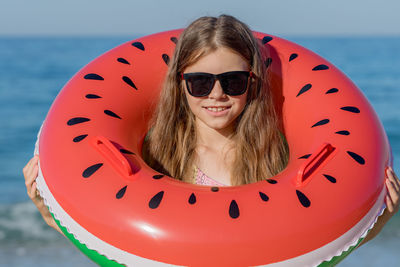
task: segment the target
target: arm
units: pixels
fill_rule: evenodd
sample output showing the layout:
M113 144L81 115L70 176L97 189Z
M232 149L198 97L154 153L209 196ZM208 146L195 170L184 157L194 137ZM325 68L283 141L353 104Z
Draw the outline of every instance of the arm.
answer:
M399 211L400 201L400 183L398 177L390 166L386 171L387 176L386 183L388 193L385 200L387 207L382 215L378 219L374 227L370 231L365 238L360 244L360 246L371 240L378 235L378 234L393 215Z
M27 164L23 169L23 173L25 178L25 184L27 189L27 193L30 198L37 208L41 214L45 222L50 226L59 232L64 235L61 230L56 223L48 209L45 205L43 200L36 189L36 179L38 175L38 166L39 156L35 155Z

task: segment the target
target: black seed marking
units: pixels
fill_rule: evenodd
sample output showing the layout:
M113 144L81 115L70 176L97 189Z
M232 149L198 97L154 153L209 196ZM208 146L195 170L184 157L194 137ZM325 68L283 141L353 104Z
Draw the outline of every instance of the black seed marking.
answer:
M235 200L232 200L230 204L229 211L229 213L230 217L234 219L238 218L240 214L238 205L237 204Z
M299 159L306 159L310 157L311 155L312 154L308 154L304 155L298 158Z
M85 97L89 99L96 99L101 98L103 97L93 94L87 94Z
M132 80L128 77L127 76L123 76L122 78L124 82L128 84L130 86L137 90L136 86L135 85Z
M357 107L351 106L344 106L346 107L341 107L340 109L354 113L360 113L360 111Z
M265 61L265 67L268 68L272 63L272 58L267 58Z
M301 191L297 190L296 189L296 193L299 200L302 205L307 208L308 207L310 206L310 201Z
M161 191L159 192L155 195L153 196L149 202L149 204L148 204L151 209L156 209L160 204L162 200L164 193L164 191Z
M69 120L68 119L67 125L71 126L77 124L85 122L90 121L90 119L82 117L76 117L74 118L73 118Z
M120 152L126 154L131 154L135 155L136 154L128 150L122 148L121 147Z
M163 177L165 176L163 175L155 175L154 174L153 179L156 179L157 180L162 178Z
M328 90L325 94L329 94L338 92L339 90L336 88L332 88Z
M118 199L121 199L124 195L126 191L127 187L126 185L125 187L121 188L116 195L117 200Z
M131 44L133 45L131 46L133 46L143 51L145 50L144 45L140 42L135 42Z
M211 187L211 191L214 192L218 192L219 191L219 187Z
M311 84L307 84L303 86L303 87L299 92L296 97L297 97L304 93L310 89L311 89L312 85Z
M94 73L89 73L91 74L86 74L84 77L84 79L91 80L104 80L104 78L103 77L99 75Z
M336 134L345 135L349 135L350 133L350 132L346 130L341 130L343 131L339 131L335 132Z
M325 70L329 69L329 66L322 64L315 66L312 70L314 71Z
M264 201L268 201L269 199L269 198L265 193L261 192L259 192L260 198Z
M189 198L188 200L189 204L193 204L192 205L196 203L196 197L194 193L192 193Z
M116 114L113 112L109 110L104 110L104 112L106 115L120 119L122 118L120 117Z
M277 184L277 181L273 179L267 179L266 181L271 184Z
M169 63L170 59L168 55L167 54L163 54L162 57L163 60L166 64L167 66Z
M318 126L324 125L328 123L329 123L330 120L328 119L324 119L316 123L312 126L310 127L312 128Z
M80 135L74 138L73 141L74 142L80 142L81 141L89 135L87 134L83 134L85 135Z
M95 164L89 167L83 171L82 175L84 178L88 178L89 177L99 169L103 164L104 163L97 163L99 164Z
M266 36L262 39L262 43L265 44L271 41L272 39L273 41L273 37L267 36Z
M293 53L290 55L289 62L297 58L298 56L298 54L294 53Z
M336 178L332 177L331 175L323 174L327 180L331 182L332 183L336 183Z
M363 165L365 164L365 162L364 158L357 154L353 152L349 151L346 152L356 161L360 164Z
M177 44L178 40L176 37L171 37L170 39L173 43Z
M130 64L126 59L122 58L118 58L117 61L121 63L130 65Z

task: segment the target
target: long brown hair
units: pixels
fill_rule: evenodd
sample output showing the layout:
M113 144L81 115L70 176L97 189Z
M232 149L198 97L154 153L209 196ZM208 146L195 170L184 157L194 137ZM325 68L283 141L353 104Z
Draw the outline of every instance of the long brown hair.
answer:
M186 68L203 56L221 47L228 48L240 54L248 63L256 77L252 82L249 88L246 107L236 121L235 133L233 137L235 145L235 155L230 174L232 186L250 183L262 180L277 174L286 166L288 154L287 148L278 128L278 120L275 111L272 96L268 86L265 64L263 62L260 50L262 46L246 25L235 18L227 15L222 15L218 17L202 17L196 20L185 29L181 35L175 49L174 55L171 61L157 107L150 124L150 131L148 135L149 147L144 157L150 166L177 179L193 183L193 165L196 155L197 137L195 127L195 118L189 107L185 96L180 74Z

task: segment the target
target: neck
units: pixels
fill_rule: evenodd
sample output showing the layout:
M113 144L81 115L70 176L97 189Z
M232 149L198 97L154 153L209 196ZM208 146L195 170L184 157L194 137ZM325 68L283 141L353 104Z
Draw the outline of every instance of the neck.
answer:
M210 147L214 149L222 151L222 149L226 147L231 142L231 138L234 132L234 128L233 124L225 128L221 129L214 129L209 127L199 120L196 120L196 126L198 141L197 139L198 144L203 146Z

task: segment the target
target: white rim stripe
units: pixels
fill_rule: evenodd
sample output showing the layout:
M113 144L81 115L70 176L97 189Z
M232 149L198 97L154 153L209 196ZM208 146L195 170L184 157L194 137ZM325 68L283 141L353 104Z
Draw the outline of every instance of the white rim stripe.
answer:
M137 266L174 266L172 265L163 263L140 257L122 250L111 245L98 238L89 232L75 221L65 212L52 195L43 177L41 169L39 164L39 172L37 180L37 188L46 205L54 216L67 231L73 235L80 243L84 244L90 249L97 251L99 254L104 255L109 259L128 266L136 265ZM325 261L329 261L335 256L340 256L342 252L346 251L352 246L356 245L359 239L365 237L370 229L372 229L378 218L383 212L385 208L384 202L384 198L386 194L386 188L384 187L373 207L370 210L356 225L343 235L330 243L308 253L288 260L268 265L273 267L292 266L315 266ZM39 154L39 144L40 128L35 146L35 154ZM321 259L321 255L329 255L324 258Z

